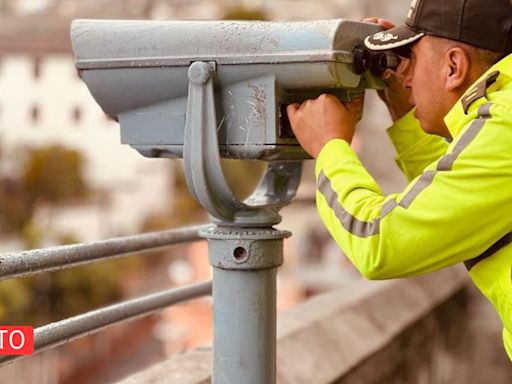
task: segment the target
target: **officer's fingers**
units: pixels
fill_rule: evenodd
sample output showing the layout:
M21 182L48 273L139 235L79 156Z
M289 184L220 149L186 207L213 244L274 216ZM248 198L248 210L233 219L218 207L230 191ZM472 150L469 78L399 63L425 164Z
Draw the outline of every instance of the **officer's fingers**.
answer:
M377 22L377 23L385 29L390 29L395 27L395 24L388 20L379 18Z
M325 93L323 94L322 94L317 98L318 102L324 104L321 106L325 107L328 106L328 108L332 108L342 104L340 100L335 96L331 94Z
M352 97L352 101L344 104L349 111L354 112L358 112L362 109L364 102L364 96L357 96L353 98Z
M327 101L332 99L333 95L327 93L323 93L319 95L316 100L319 101Z
M363 104L365 99L365 95L363 94L358 94L360 95L353 96L352 99L352 103L358 105L359 105Z
M298 112L303 112L307 109L309 109L313 100L308 99L304 101L300 104L300 106Z
M361 119L364 101L364 97L360 96L359 96L352 98L352 101L348 102L344 102L343 104L348 115L351 116L356 117L358 121L359 120Z
M297 111L300 108L301 104L302 103L292 103L287 106L287 111L292 113Z
M290 120L293 120L295 117L298 111L301 106L301 104L297 103L292 103L294 104L289 104L286 109L287 109L287 113Z
M396 26L391 22L385 19L379 18L367 18L362 20L363 22L377 24L387 30L392 28Z

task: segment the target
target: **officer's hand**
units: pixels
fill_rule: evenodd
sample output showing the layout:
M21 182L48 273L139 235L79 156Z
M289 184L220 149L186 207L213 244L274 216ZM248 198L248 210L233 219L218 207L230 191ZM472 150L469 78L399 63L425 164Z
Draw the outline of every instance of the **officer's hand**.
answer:
M368 23L377 24L384 28L383 29L387 30L395 27L395 25L390 21L385 19L379 18L366 18L361 21Z
M414 105L410 103L410 91L404 87L404 81L410 66L410 59L402 58L400 63L396 70L387 69L383 74L382 78L386 84L386 88L383 90L378 92L379 96L385 103L393 121L400 119L414 107Z
M409 102L410 96L410 91L405 89L403 83L409 69L410 60L406 58L400 57L401 61L395 72L389 69L384 72L382 77L387 86L384 90L378 92L379 96L385 103L390 113L392 120L395 121L399 119L412 109L414 106ZM386 30L394 27L394 24L387 20L378 18L369 18L363 20L364 22L378 24Z
M306 101L301 104L292 104L287 107L288 116L294 133L304 150L314 158L316 158L323 146L333 139L343 139L350 143L352 140L357 122L360 120L364 101L364 97L358 97L349 103L342 103L337 97L327 94L323 94L316 99Z

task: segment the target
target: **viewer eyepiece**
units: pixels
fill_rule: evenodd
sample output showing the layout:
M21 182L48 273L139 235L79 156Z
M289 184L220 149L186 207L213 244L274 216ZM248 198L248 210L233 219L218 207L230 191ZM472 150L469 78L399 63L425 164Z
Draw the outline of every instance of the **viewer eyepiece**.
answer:
M400 61L397 55L390 51L370 51L361 45L357 45L352 52L354 60L353 65L354 72L360 75L369 70L371 74L375 76L381 76L386 69L396 69Z

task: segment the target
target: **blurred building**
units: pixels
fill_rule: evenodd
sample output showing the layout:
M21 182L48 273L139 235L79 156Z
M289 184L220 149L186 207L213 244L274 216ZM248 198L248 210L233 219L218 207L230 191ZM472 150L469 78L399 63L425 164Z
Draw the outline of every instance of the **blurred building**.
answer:
M5 158L10 160L2 164L3 173L14 167L19 159L10 147L18 151L24 146L40 146L58 143L80 151L85 159L86 177L96 191L109 191L85 206L77 204L70 208L46 206L36 216L41 226L73 229L81 240L88 241L121 233L134 233L140 229L142 220L148 215L166 209L172 189L172 169L166 160L152 161L144 158L129 147L120 145L118 125L103 113L79 78L73 63L69 39L69 5L75 2L63 1L4 1L3 9L10 11L0 16L0 144L4 149ZM101 2L80 2L89 6L85 8L91 17L102 12Z

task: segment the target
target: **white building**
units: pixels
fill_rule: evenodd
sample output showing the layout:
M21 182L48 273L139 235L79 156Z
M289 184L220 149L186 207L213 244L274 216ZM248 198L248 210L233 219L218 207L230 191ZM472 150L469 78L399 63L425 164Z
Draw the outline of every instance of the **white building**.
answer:
M169 160L146 159L128 146L121 145L118 124L106 117L89 93L85 85L78 77L67 42L66 30L61 28L62 22L56 23L54 31L45 29L43 34L37 34L38 25L30 25L32 20L22 18L6 20L1 18L0 67L0 142L4 155L0 169L7 172L19 164L22 146L34 147L56 143L81 151L86 161L86 178L95 190L109 190L109 198L85 207L55 208L47 207L36 215L36 219L47 229L52 229L58 232L74 233L84 242L121 233L132 233L140 230L142 220L150 214L167 210L172 189L172 174ZM48 26L52 23L46 20L43 25ZM52 39L52 32L58 37Z

